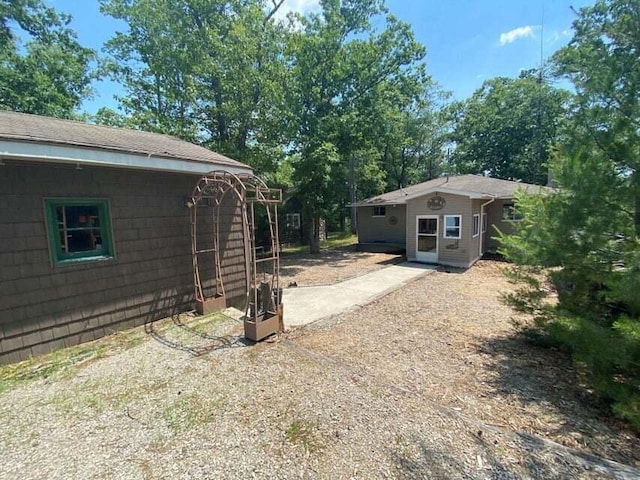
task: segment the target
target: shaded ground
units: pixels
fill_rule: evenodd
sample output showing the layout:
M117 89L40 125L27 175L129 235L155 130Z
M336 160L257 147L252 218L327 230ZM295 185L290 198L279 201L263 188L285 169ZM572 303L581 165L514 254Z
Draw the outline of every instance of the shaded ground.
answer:
M153 337L141 331L142 339L111 355L59 371L48 378L21 384L0 395L0 478L479 478L638 478L638 471L590 456L594 455L629 465L640 465L638 436L602 414L574 384L573 373L561 353L535 350L513 337L509 310L498 302L498 291L510 288L500 275L495 262L481 262L465 273L436 272L356 311L326 322L290 332L274 342L249 345L241 340L241 323L229 318L184 319L157 323Z

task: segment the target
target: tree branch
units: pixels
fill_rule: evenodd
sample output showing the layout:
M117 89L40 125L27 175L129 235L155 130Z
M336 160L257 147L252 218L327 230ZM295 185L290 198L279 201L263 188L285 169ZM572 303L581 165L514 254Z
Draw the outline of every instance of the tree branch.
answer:
M274 7L269 13L266 17L263 22L263 26L267 26L266 25L273 16L277 12L284 2L286 0L279 0L279 2L275 1L277 0L272 0Z

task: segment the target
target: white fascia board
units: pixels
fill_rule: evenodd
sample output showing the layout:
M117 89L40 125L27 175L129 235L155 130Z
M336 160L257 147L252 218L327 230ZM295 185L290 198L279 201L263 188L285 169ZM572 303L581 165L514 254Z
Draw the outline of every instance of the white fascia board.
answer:
M135 154L115 151L27 142L19 142L4 140L0 140L0 159L6 159L53 163L61 163L107 167L127 168L154 171L194 174L205 174L214 170L224 170L234 174L245 173L252 173L252 169L230 165L183 159L178 159Z

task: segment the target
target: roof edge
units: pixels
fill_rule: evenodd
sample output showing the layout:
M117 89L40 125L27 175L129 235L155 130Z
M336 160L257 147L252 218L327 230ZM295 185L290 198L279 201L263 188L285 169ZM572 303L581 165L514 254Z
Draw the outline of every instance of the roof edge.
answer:
M500 196L479 192L458 190L454 189L444 188L440 185L417 193L411 194L393 201L369 202L358 202L348 205L352 207L375 206L383 206L405 204L409 201L420 197L434 193L442 193L467 197L473 199L486 199L513 198L513 196Z
M85 147L75 147L32 142L16 141L0 139L0 159L6 159L41 162L46 163L63 163L118 168L125 168L178 173L203 174L217 169L221 169L234 173L253 173L253 168L207 161L158 156L151 154L144 155L112 150L108 150Z

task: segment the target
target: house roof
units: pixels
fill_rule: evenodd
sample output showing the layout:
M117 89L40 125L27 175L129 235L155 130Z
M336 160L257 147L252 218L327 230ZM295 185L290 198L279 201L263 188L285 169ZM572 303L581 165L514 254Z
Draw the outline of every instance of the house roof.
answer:
M198 171L192 173L205 173L211 170L229 167L242 171L250 171L250 167L242 163L202 147L168 135L128 129L89 124L81 122L7 111L0 111L0 141L2 145L0 156L12 159L12 150L6 147L7 143L18 143L51 147L47 152L73 154L71 160L82 164L84 160L92 160L92 155L85 159L80 152L89 150L146 158L149 169L163 170L161 160L185 161L200 164ZM175 167L164 170L180 170L181 163L164 162L166 165ZM131 168L146 168L144 164L129 163ZM116 161L113 166L123 166ZM15 150L23 153L25 148ZM35 152L37 157L37 149L30 148Z
M369 198L353 204L353 206L365 206L403 204L408 200L435 192L467 196L473 198L512 198L518 189L529 191L550 190L549 188L525 183L499 179L477 175L466 175L441 177Z

